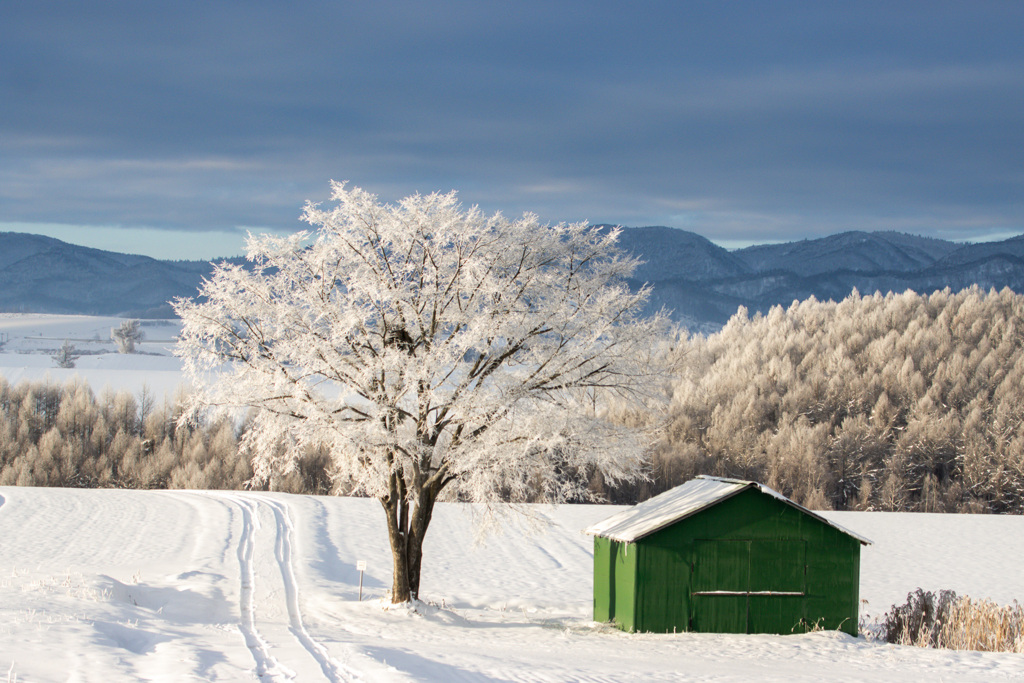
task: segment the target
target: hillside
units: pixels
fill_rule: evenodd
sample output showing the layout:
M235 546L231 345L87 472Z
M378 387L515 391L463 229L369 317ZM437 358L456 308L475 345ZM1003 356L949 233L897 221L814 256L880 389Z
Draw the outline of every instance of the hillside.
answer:
M947 241L892 232L873 232L850 231L818 239L778 244L758 245L736 251L735 255L755 273L779 271L805 277L841 271L864 272L912 272L929 266L958 249L957 245Z
M1003 241L972 244L965 245L948 254L938 261L936 265L943 267L952 267L967 264L983 262L992 258L1001 256L1008 257L1014 257L1018 260L1024 259L1024 234Z
M669 309L675 319L694 330L709 331L722 326L742 305L752 313L812 297L822 300L841 300L854 289L864 293L912 290L923 294L949 287L955 291L976 284L984 289L1009 287L1024 292L1024 235L998 242L963 244L893 232L847 232L815 240L754 246L731 252L697 234L663 226L624 228L621 238L622 248L644 260L629 284L635 288L647 283L654 288L648 310ZM167 301L180 296L192 296L212 267L206 262L168 261L85 248L37 235L0 232L0 312L22 312L169 317L172 313Z
M191 295L210 271L209 263L161 261L144 256L123 254L73 245L53 238L19 233L0 233L0 311L103 315L119 315L148 318L169 317L173 314L167 302L175 297Z
M654 488L638 498L678 485L699 473L762 481L811 508L953 512L1024 513L1024 443L1018 427L1024 420L1024 356L1019 331L1024 325L1024 296L1005 290L995 293L972 289L954 293L849 296L838 303L811 301L753 318L736 316L719 333L682 339L676 348L678 367L668 419L654 455Z
M733 253L694 233L663 226L625 228L620 237L620 246L627 252L640 255L644 262L635 273L635 279L640 282L655 282L673 279L685 274L688 278L700 281L712 279L742 276L752 272L745 262Z
M650 229L625 230L623 245L635 254L652 261L654 267L640 270L637 277L654 287L649 310L670 309L675 318L693 330L712 331L724 324L742 305L752 314L811 298L840 301L856 289L862 294L913 291L924 294L950 287L954 292L976 285L987 290L1008 287L1017 292L1024 291L1024 236L982 244L962 244L892 232L847 232L815 240L755 246L723 254L706 248L692 248L692 255L671 268L672 254L679 252L678 244L700 244L701 237L683 232L682 236L658 231L645 239L636 239L631 233Z
M380 505L375 500L243 492L90 490L0 487L0 578L0 665L10 681L254 681L504 681L851 680L869 681L946 680L970 681L1019 680L1024 676L1024 658L1017 654L923 650L830 632L797 635L627 634L592 621L592 540L579 531L618 510L612 506L530 506L539 524L531 530L509 519L482 546L472 543L480 510L463 504L439 503L427 538L421 611L384 610L380 598L390 584L390 558ZM1005 603L1024 595L1024 577L1007 557L1024 557L1024 518L1017 516L908 514L855 512L824 514L874 541L863 549L860 588L862 620L869 622L917 587L944 588Z

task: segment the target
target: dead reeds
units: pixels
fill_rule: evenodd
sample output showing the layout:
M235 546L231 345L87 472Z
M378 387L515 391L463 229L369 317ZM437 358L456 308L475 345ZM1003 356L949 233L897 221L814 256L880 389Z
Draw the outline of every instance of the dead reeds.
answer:
M1005 606L984 599L976 600L945 590L935 593L918 589L909 594L906 604L894 606L883 618L882 626L884 638L889 643L948 649L1024 653L1024 607L1016 602Z

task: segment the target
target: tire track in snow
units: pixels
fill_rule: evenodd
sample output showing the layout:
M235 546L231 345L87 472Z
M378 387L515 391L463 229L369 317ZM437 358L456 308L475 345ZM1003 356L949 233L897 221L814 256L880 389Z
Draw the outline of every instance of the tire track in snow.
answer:
M261 680L278 681L295 679L297 674L278 659L272 652L273 648L260 633L256 623L256 598L257 578L254 559L257 549L257 532L261 530L259 511L264 506L272 511L275 521L275 542L274 555L284 588L288 620L288 630L302 648L316 661L326 678L332 683L361 680L361 676L331 656L323 645L311 636L305 626L300 606L299 589L294 570L294 526L287 504L281 501L242 494L212 493L205 494L232 502L241 511L242 527L237 549L241 578L239 603L241 619L240 629L256 663L257 673Z
M224 496L237 504L242 513L242 529L237 552L239 562L241 579L240 586L240 627L247 646L254 658L259 678L275 681L281 679L290 680L295 678L295 673L282 665L270 651L270 647L260 634L255 624L255 602L254 598L255 576L253 565L253 558L255 551L255 533L260 527L256 504L240 497Z
M294 525L287 504L281 501L267 499L263 501L273 510L277 527L275 554L284 584L291 633L318 663L325 676L333 683L356 680L358 675L333 658L322 644L311 637L304 624L300 606L298 582L295 577L293 554Z

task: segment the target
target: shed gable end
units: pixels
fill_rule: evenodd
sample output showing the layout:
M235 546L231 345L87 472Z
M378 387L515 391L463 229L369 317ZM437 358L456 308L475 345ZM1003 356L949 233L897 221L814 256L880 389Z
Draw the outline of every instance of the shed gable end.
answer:
M779 497L752 486L731 494L628 545L633 558L634 601L628 620L616 610L614 621L627 630L658 632L686 631L794 633L817 627L857 633L860 538ZM601 616L597 608L599 586L595 579L595 618Z

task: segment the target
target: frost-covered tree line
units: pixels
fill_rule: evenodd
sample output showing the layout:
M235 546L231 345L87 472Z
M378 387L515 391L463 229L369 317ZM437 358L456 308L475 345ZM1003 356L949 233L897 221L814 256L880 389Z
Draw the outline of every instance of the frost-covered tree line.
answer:
M852 295L838 303L809 300L751 318L742 309L719 333L686 339L677 346L679 376L673 392L671 416L652 458L653 480L640 490L618 491L618 496L647 496L703 473L757 479L812 508L1024 513L1024 297L1009 290L985 292L975 288L956 293Z
M838 303L809 300L751 318L741 311L720 333L675 340L672 402L668 419L630 404L606 404L600 409L625 427L660 425L660 436L649 456L649 481L611 485L595 472L590 481L590 492L624 504L638 501L704 473L760 480L812 508L1024 513L1024 294L971 290L955 293L852 296ZM237 445L246 424L217 419L178 425L181 408L175 404L154 405L151 396L105 392L97 396L84 384L21 383L13 387L0 377L0 485L245 488L254 472ZM329 476L336 471L326 453L314 449L298 460L294 471L271 473L271 489L309 493L354 492L353 481ZM543 500L543 491L526 481L506 498ZM283 453L284 443L270 448Z
M97 396L79 379L63 385L40 382L23 382L13 386L0 376L0 485L83 487L242 489L253 475L250 463L238 451L238 433L244 426L225 419L179 426L181 410L177 402L156 403L148 391L137 396L127 392L104 392ZM290 474L272 479L274 489L296 492L323 492L329 484L322 456L312 452L300 460L299 467Z

